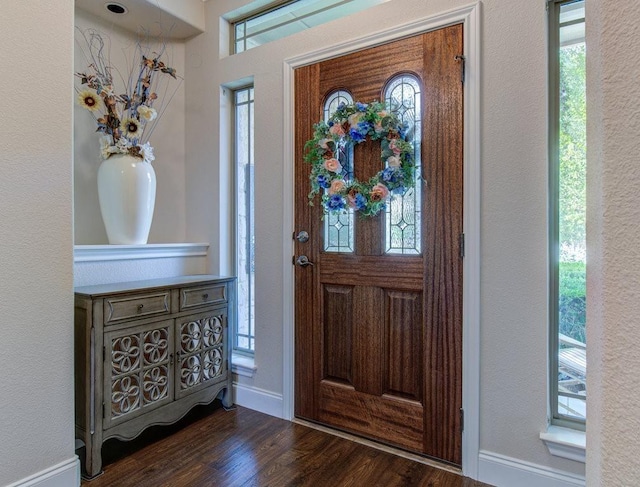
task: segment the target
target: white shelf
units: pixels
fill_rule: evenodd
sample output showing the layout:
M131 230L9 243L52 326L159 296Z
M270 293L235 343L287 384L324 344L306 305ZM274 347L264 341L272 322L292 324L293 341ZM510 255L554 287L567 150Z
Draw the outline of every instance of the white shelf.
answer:
M209 243L169 243L165 244L127 245L74 245L74 262L95 262L150 259L183 257L206 256L208 252Z

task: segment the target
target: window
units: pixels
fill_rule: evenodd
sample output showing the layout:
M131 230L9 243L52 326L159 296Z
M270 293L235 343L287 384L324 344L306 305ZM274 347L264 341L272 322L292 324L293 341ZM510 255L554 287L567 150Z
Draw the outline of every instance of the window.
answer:
M421 164L421 93L419 80L413 75L405 74L393 78L386 87L384 97L387 106L408 127L409 137L414 147L414 159L416 179L415 186L407 190L404 194L395 196L386 207L385 233L385 252L391 254L421 254L421 185L419 179L422 173Z
M585 44L585 0L549 0L550 24L550 145L550 302L551 400L552 424L584 429L586 418L586 339L585 332L586 310L586 127L585 68L586 51Z
M255 254L254 219L254 87L247 87L234 91L234 148L236 191L236 265L238 306L237 311L237 326L233 339L233 345L234 351L249 354L254 352L255 329L254 310Z
M324 222L324 244L323 249L327 252L353 252L354 248L354 229L355 225L354 216L354 211L349 207L347 211L336 214L325 215ZM340 104L352 104L354 101L350 93L341 89L330 94L325 101L323 112L325 122L329 120ZM346 172L346 180L353 178L353 145L338 147L338 159Z
M295 0L280 2L277 6L269 8L260 12L247 15L238 11L229 13L226 17L233 18L240 15L240 19L233 21L233 47L234 53L239 53L247 50L327 22L339 18L355 13L388 0Z

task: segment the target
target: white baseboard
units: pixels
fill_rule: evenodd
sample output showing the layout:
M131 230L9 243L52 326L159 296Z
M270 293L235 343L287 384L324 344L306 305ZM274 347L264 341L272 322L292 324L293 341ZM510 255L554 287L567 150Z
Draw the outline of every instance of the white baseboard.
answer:
M234 383L233 386L235 404L254 410L279 418L283 418L283 398L281 394L275 394L269 391L253 387L249 387L241 384Z
M582 476L516 459L495 453L481 450L479 454L479 480L497 487L568 487L585 486L585 478Z
M76 487L80 486L80 463L78 457L74 455L74 457L28 477L5 487Z

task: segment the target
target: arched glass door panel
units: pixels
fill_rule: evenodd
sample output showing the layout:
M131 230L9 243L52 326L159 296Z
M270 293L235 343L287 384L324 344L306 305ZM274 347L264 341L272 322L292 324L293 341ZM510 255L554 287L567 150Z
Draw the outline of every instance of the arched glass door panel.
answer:
M326 214L324 220L324 251L329 252L353 252L354 248L354 214L353 209L349 208L346 212L342 212L338 214ZM337 109L339 105L344 103L348 105L353 103L353 98L349 92L342 90L337 90L328 95L325 102L323 115L324 121L328 121L331 116ZM346 174L344 179L348 181L353 178L353 146L343 147L338 148L338 159Z
M401 119L408 127L409 140L413 142L416 180L414 187L407 190L401 195L395 195L386 207L385 237L385 252L391 254L421 254L421 202L422 198L421 189L421 133L422 115L420 83L415 76L408 74L403 74L390 80L385 89L384 98L387 107Z

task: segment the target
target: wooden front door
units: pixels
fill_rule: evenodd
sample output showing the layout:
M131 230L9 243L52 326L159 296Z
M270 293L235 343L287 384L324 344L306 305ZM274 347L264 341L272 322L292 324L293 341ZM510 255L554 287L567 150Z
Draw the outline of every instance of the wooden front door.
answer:
M295 180L295 232L307 231L310 239L295 239L296 258L304 254L313 265L295 265L295 416L306 419L455 464L461 465L462 265L463 97L459 56L463 54L462 25L455 25L300 68L295 70L296 157ZM403 201L370 219L357 216L323 217L321 200L317 197L313 206L308 204L310 166L303 161L305 142L313 137L313 124L324 118L331 105L331 96L364 103L389 100L416 132L413 144L421 166L416 186ZM380 142L368 140L354 147L351 157L354 177L363 182L381 170ZM407 79L406 92L416 96L404 106L403 95L389 96L390 89Z

